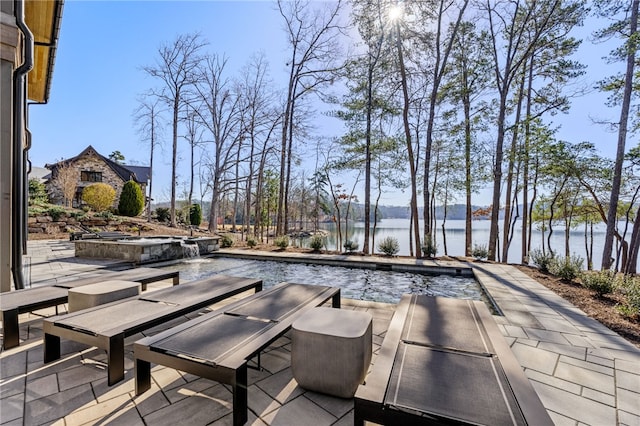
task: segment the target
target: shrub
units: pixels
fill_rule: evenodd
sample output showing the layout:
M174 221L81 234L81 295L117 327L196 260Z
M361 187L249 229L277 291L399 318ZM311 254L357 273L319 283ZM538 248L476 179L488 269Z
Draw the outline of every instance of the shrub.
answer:
M162 207L158 207L155 211L156 217L159 222L164 223L169 222L170 218L170 209L168 208Z
M131 179L124 184L121 192L118 207L118 211L120 215L131 217L136 217L141 213L144 207L144 195L139 185Z
M358 250L359 244L356 242L350 240L346 240L343 246L347 252L353 252L357 250Z
M624 276L619 280L618 286L625 297L626 301L624 304L619 306L618 309L624 316L635 317L640 315L640 277Z
M482 245L475 244L471 252L472 256L477 260L482 260L487 259L489 254L488 249L486 244L482 244Z
M274 241L274 245L284 250L285 249L289 246L289 240L288 236L284 235L286 236L281 236L276 238Z
M104 183L96 183L88 186L83 190L82 197L83 201L93 210L97 212L101 212L106 210L113 204L115 197L115 189L109 185Z
M588 289L596 292L600 296L611 293L614 288L616 277L615 272L608 270L610 271L597 271L585 272L581 274L581 281L583 286Z
M114 219L114 215L111 211L107 210L105 210L94 215L95 217L99 217L109 221L110 220Z
M232 238L231 237L227 235L223 235L221 238L221 247L223 248L227 248L232 247L234 242Z
M550 268L555 258L555 254L552 252L548 253L544 253L539 249L535 249L531 251L530 256L531 262L541 271L546 273L550 272Z
M422 251L424 256L428 258L431 258L435 256L437 252L437 246L431 238L427 238L424 243L424 244L421 248Z
M579 256L559 257L561 256L555 258L555 259L550 266L550 272L555 275L567 281L571 281L579 276L583 268L583 258Z
M38 179L33 178L28 181L28 205L39 204L43 204L48 202L48 198L46 189L45 184Z
M66 209L63 208L58 206L54 206L47 209L46 214L50 216L51 216L52 220L55 221L59 221L59 220L67 215Z
M257 242L255 238L253 237L247 237L246 242L248 247L253 248L257 245Z
M392 256L398 253L399 249L399 244L397 238L388 236L378 243L377 247L379 251L383 253L388 256Z
M315 251L317 251L321 250L324 245L324 239L322 236L318 235L313 235L315 236L312 236L309 244L311 248Z
M202 212L201 208L199 204L193 204L190 206L189 215L189 222L191 225L198 226L201 224L202 220ZM247 242L249 241L248 239Z

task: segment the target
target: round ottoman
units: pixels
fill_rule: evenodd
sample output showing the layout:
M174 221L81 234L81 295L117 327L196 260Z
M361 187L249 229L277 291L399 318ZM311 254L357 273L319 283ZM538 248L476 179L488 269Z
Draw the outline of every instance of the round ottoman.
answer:
M343 398L352 398L358 386L363 383L371 361L372 353L372 316L365 312L320 307L311 309L292 323L292 345L291 362L293 376L300 386L306 389Z

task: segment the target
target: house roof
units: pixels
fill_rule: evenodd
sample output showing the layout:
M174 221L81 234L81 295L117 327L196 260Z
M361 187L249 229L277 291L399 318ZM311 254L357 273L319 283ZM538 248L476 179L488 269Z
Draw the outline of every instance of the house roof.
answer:
M150 167L142 166L132 166L120 164L100 154L90 145L76 156L53 164L48 164L44 166L52 171L61 164L65 164L72 163L87 155L95 155L103 161L124 181L133 180L138 183L147 183L150 177L151 171Z
M61 21L63 6L63 0L25 0L25 21L34 36L34 65L28 76L28 99L40 103L46 103L49 97Z

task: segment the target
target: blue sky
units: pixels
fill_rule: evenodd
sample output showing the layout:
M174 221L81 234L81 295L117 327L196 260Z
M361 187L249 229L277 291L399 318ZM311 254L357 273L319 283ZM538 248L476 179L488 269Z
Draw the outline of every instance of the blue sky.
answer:
M209 41L208 52L228 55L230 75L244 65L253 53L266 52L276 85L283 87L286 81L286 38L282 26L282 20L273 3L268 1L87 1L67 0L65 3L49 104L31 106L29 121L34 140L30 155L34 167L75 156L90 144L105 156L116 150L123 153L127 163L148 164L148 150L136 132L132 116L138 104L136 97L156 84L140 68L146 65L153 65L158 57L158 48L164 43L170 43L179 34L199 32ZM604 105L605 95L593 93L574 102L570 114L553 117L555 122L563 125L557 137L573 142L588 141L594 142L602 154L611 158L615 155L616 135L591 122L591 117L617 118L618 111L608 111ZM595 81L622 68L622 64L606 65L602 59L611 46L593 45L585 40L579 59L590 66L584 81L590 87ZM154 200L168 199L170 191L170 156L168 131L165 152L154 160ZM407 205L408 195L394 191L383 197L383 204ZM588 36L600 23L589 19L586 27L579 30L579 35ZM187 175L187 149L181 149L182 160L179 173ZM489 204L489 191L484 191L473 200L477 204Z

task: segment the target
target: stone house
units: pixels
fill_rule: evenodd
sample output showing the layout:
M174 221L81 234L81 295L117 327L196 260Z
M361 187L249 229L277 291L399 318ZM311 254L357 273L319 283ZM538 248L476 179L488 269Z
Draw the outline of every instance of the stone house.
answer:
M75 186L75 191L72 203L73 207L80 207L82 203L82 193L85 187L99 182L108 184L114 188L116 192L113 208L117 208L121 191L127 181L132 180L139 184L144 195L149 180L151 171L150 167L126 165L118 163L99 153L90 145L75 157L63 160L54 164L44 165L47 169L51 170L51 175L46 185L51 202L64 205L64 197L61 184L58 178L60 169L68 167L74 176Z

